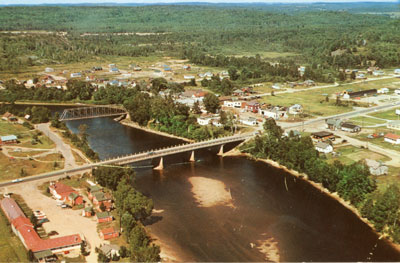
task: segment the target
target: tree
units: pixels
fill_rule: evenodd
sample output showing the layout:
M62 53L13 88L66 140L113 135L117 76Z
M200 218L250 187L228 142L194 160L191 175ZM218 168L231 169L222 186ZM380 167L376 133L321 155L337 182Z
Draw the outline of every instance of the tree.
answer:
M129 256L129 251L125 246L121 246L120 249L119 253L121 257L121 258L125 258Z
M193 106L192 108L192 112L195 114L201 114L201 111L200 106L198 101L196 101Z
M217 96L211 93L207 93L204 98L203 102L205 107L207 111L212 113L216 113L220 108L219 100Z
M128 111L131 119L139 124L143 126L146 126L151 117L151 101L149 95L144 93L138 92L131 99L124 102L124 106Z
M128 233L127 234L131 233L131 231L136 225L137 224L135 218L128 212L126 212L122 215L121 220L121 226L123 229L124 233Z
M371 178L368 168L362 164L358 163L354 163L354 164L347 166L341 171L342 175L342 179L338 184L337 191L345 200L349 200L353 205L357 206L360 202L364 200L366 194L370 193L376 189L376 185L375 180Z
M238 73L237 69L233 67L232 67L228 69L228 73L231 80L233 80L233 81L238 79L239 76Z
M189 83L190 86L197 86L196 81L195 79L191 79Z
M351 73L351 79L354 80L356 79L356 74L353 70Z
M80 135L81 140L86 141L87 141L87 133L88 125L86 124L80 124L78 128L79 132L79 137Z
M344 71L340 71L339 74L339 80L341 81L345 81L346 79L346 75Z

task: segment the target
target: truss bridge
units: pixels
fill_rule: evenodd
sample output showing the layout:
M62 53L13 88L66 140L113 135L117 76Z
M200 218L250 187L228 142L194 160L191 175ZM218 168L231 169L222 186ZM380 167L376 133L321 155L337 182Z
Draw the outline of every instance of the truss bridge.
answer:
M102 105L100 106L93 106L74 108L65 109L61 115L59 119L61 121L66 121L84 119L103 117L118 116L124 115L127 114L127 111L121 107L116 106L112 105Z

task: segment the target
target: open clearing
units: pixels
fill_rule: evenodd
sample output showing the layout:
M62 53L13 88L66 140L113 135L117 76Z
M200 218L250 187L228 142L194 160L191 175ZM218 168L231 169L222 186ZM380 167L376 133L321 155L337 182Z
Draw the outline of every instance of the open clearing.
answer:
M379 118L390 120L399 120L399 118L400 116L395 114L396 109L390 109L390 110L378 112L376 112L368 114L368 115ZM400 109L399 107L398 109Z
M352 146L342 146L344 147L339 147L334 150L341 155L337 157L333 157L329 159L332 163L334 160L338 160L345 164L351 164L358 161L366 159L371 159L373 160L385 162L391 160L391 159L385 156L367 149L364 149Z
M377 125L381 124L385 124L386 122L386 121L373 118L366 117L362 116L357 116L359 117L354 117L350 119L351 122L362 127Z

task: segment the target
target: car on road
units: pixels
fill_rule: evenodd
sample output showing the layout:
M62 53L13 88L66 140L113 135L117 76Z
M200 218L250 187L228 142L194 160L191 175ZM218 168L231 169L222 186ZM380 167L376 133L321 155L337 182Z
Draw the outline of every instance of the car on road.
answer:
M15 179L10 182L14 183L21 182L24 180L20 179Z
M154 155L155 153L156 152L152 151L147 154L149 155Z

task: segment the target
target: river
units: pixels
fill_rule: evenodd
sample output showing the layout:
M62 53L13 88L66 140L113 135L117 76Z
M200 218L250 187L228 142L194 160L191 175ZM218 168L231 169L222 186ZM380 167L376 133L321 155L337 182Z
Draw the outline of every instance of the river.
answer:
M154 223L146 227L175 251L178 258L185 261L259 261L272 260L258 250L257 246L268 239L271 249L277 252L281 261L400 261L400 255L385 242L381 240L362 222L354 214L332 199L302 180L296 179L289 174L263 163L253 161L240 157L218 157L211 152L201 151L195 164L183 162L181 156L171 160L163 172L158 172L148 168L138 168L136 184L140 191L154 199L155 209L162 212L154 215ZM102 159L106 158L180 143L179 140L163 137L125 126L115 122L110 118L95 119L67 122L68 127L74 132L78 132L78 126L83 123L88 125L89 143ZM188 179L191 177L209 178L222 182L231 193L233 206L218 205L211 207L200 207L191 190L192 186Z
M260 162L256 162L242 157L217 157L214 152L204 151L197 152L197 161L193 163L186 162L182 156L169 158L166 169L161 172L151 170L151 162L135 166L137 177L135 184L138 189L153 199L157 211L147 229L171 249L179 261L262 261L278 259L282 261L400 261L400 254L385 241L379 240L377 235L351 212L335 200L322 193L303 180L298 179L283 171ZM178 140L164 137L121 125L110 118L100 118L76 121L69 121L66 126L76 133L80 124L88 124L89 143L102 159L182 143ZM202 207L194 196L190 177L211 179L224 185L232 198L231 205L216 205L209 207ZM262 253L257 247L262 243L266 244L268 253Z

